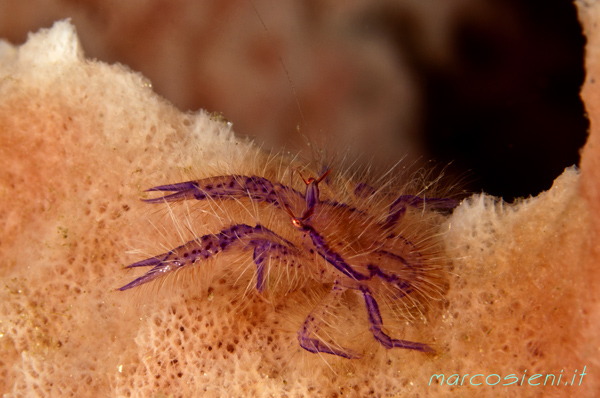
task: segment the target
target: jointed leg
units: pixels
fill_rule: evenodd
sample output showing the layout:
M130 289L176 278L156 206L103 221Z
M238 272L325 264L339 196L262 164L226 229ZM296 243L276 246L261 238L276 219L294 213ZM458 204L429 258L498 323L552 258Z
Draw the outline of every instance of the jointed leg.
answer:
M371 294L367 287L362 286L360 289L363 295L367 309L370 326L370 329L375 339L379 341L386 349L397 348L411 349L423 352L435 352L432 348L425 344L405 340L393 339L382 331L383 323L379 308L377 302Z
M339 301L339 297L343 292L343 288L336 282L333 287L324 300L317 308L310 313L297 333L297 337L301 347L310 352L315 353L321 352L351 359L360 357L360 355L345 349L335 347L311 336L317 332L320 321L326 313L329 307L334 303Z
M427 205L434 209L443 210L455 208L458 204L456 200L444 198L422 198L418 196L408 195L400 195L390 206L388 216L384 225L385 228L390 228L396 225L396 224L405 213L408 206L416 207L418 206Z
M144 260L137 262L126 267L127 268L155 266L145 274L119 289L123 291L146 283L171 272L193 264L198 261L205 260L219 253L233 249L242 250L254 250L253 258L257 267L257 289L262 292L265 286L264 266L270 257L276 256L292 258L300 256L300 252L294 245L263 226L259 225L253 227L240 223L215 234L206 235L188 242L166 253Z
M144 202L153 203L172 202L191 199L201 200L212 199L239 199L248 198L262 202L270 203L280 208L291 205L290 201L305 201L304 196L300 193L292 188L278 183L274 183L263 177L253 176L230 175L226 176L219 176L173 184L158 186L149 189L146 191L159 191L163 192L174 191L176 192L159 198L143 199Z
M355 281L361 281L370 279L376 276L395 286L398 290L398 298L402 297L408 294L412 291L410 280L414 280L416 275L415 267L420 265L420 253L410 253L411 258L407 259L397 254L384 250L377 250L372 253L372 262L367 265L368 275L362 273L357 271L338 253L335 250L331 249L323 237L312 226L306 225L302 228L308 232L315 247L318 254L322 257L330 264L345 275ZM396 269L404 271L405 277L401 277L393 273L386 272L376 265L382 263L397 263Z
M413 292L413 283L418 280L422 266L421 255L419 252L409 252L403 256L382 249L372 252L369 258L370 262L366 265L371 277L375 276L397 288L397 293L396 298L401 298ZM379 265L386 265L383 269Z

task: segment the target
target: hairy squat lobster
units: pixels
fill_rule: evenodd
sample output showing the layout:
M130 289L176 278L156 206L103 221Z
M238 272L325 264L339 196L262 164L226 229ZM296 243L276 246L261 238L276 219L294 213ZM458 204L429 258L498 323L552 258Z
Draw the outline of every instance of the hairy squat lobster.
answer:
M396 347L424 352L435 352L428 344L392 338L383 331L383 322L380 309L375 296L383 291L395 299L400 299L416 290L427 289L429 266L428 257L422 254L423 243L412 242L401 235L397 227L409 208L429 207L440 210L453 209L458 203L451 199L425 198L409 195L401 195L391 202L385 216L375 217L367 212L333 200L320 200L319 184L330 174L330 169L318 177L306 179L299 173L307 188L303 194L289 186L258 176L228 175L154 187L146 191L175 192L162 197L142 200L147 203L175 202L185 200L249 200L271 206L288 214L291 223L301 236L299 242L293 243L262 225L235 224L213 234L208 234L192 240L166 253L131 264L126 268L153 267L147 273L118 289L122 291L136 287L183 268L193 266L222 252L252 251L256 269L256 290L263 292L267 284L269 263L277 259L279 265L296 269L309 268L313 278L333 286L321 306L335 299L349 289L359 293L366 306L370 332L377 341L387 349ZM356 358L361 356L348 349L337 347L314 337L319 325L313 310L305 320L296 336L301 347L312 353L325 353L347 358ZM362 183L355 188L356 195L371 195L376 190Z

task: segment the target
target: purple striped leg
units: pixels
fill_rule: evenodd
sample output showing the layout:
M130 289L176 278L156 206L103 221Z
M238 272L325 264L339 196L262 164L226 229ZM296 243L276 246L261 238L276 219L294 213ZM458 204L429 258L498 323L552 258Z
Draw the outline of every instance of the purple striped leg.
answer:
M147 273L118 289L124 291L146 283L174 271L190 266L199 261L205 260L221 252L232 250L253 250L253 258L257 268L257 283L256 287L259 292L265 291L265 265L270 257L282 257L289 265L300 264L299 259L301 252L290 242L282 238L270 230L260 225L253 227L243 224L238 224L223 230L216 234L205 235L188 242L166 253L131 264L125 268L144 267L154 266Z

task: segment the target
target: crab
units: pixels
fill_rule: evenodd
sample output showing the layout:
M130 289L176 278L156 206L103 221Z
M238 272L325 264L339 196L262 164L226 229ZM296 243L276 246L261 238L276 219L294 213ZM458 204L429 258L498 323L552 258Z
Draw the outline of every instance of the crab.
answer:
M444 211L454 208L457 204L456 200L440 198L426 198L410 195L399 195L390 203L385 217L375 217L367 211L330 199L321 200L319 185L330 175L330 168L316 178L305 178L298 172L306 187L303 193L287 185L255 175L225 175L154 187L146 190L150 192L172 192L164 196L141 200L152 204L190 200L246 200L271 206L288 218L291 225L296 231L296 239L288 239L261 224L251 225L241 223L228 226L219 232L198 237L165 253L129 265L125 268L152 267L148 272L118 289L122 291L134 288L179 270L197 265L224 252L251 252L256 269L256 290L261 294L267 286L269 264L276 261L279 266L309 270L310 277L331 287L320 306L324 307L347 291L356 292L364 301L370 331L374 339L387 349L399 348L427 353L436 352L428 344L393 338L384 331L383 320L376 296L382 292L395 300L411 294L427 283L428 257L422 253L422 243L416 243L402 236L397 227L409 208L425 208ZM308 315L297 333L297 340L302 348L312 353L323 353L350 359L362 356L352 350L330 344L316 337L319 326L318 307ZM357 195L370 196L376 190L361 182L353 192Z

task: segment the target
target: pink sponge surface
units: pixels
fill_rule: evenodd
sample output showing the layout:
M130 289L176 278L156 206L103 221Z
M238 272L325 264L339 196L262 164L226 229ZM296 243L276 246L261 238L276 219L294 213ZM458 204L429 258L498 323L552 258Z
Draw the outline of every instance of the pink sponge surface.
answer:
M598 338L592 331L598 327L598 284L595 209L587 205L591 191L581 190L595 177L587 170L567 169L549 191L510 206L483 194L466 199L443 225L440 234L452 266L444 299L436 301L427 313L393 329L416 333L435 343L436 355L373 346L374 354L364 359L352 360L308 353L300 348L296 339L297 326L314 295L290 292L289 300L273 302L231 282L233 274L214 272L212 285L196 289L178 281L137 291L115 292L133 276L121 267L181 244L181 231L206 227L185 225L163 207L158 210L140 202L144 189L161 183L182 181L188 173L239 172L277 166L264 166L259 149L233 135L230 124L206 113L184 114L154 94L148 80L124 67L85 60L72 25L58 21L52 29L34 33L21 48L0 42L0 392L9 397L164 396L443 396L588 396L600 386L590 375L571 383L574 373L598 371ZM528 376L558 374L562 373L568 386L528 385ZM498 374L503 380L497 385L472 385L470 376ZM505 376L514 374L520 381L503 387ZM339 332L354 318L340 316ZM251 260L234 258L227 260L246 264ZM445 374L442 384L434 375Z

